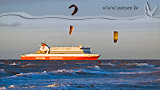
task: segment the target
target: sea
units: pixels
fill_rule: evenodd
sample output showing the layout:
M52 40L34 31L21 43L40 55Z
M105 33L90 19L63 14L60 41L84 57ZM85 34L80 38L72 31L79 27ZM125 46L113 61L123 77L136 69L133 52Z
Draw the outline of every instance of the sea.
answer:
M0 60L0 90L160 90L160 60L97 60L95 61L85 60L79 61L81 60L68 60L64 61L52 60L18 60Z

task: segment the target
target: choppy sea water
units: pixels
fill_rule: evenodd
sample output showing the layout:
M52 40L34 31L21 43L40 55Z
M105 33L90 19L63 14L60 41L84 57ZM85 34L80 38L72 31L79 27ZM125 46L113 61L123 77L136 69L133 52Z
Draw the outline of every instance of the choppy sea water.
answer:
M100 64L99 61L49 61L35 61L7 60L0 60L0 90L54 90L80 90L84 89L89 90L126 90L124 89L131 90L160 90L160 60L101 60Z

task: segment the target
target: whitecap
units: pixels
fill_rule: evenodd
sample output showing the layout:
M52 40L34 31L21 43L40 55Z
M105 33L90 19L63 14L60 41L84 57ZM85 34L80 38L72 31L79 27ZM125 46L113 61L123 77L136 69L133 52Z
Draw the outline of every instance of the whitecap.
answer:
M96 66L94 67L100 69L99 66Z
M0 69L0 73L5 73L7 72L3 69Z
M44 73L48 73L45 71L41 72Z
M80 69L76 71L76 73L81 74L98 74L103 75L112 74L106 71L98 71L90 70Z
M60 86L56 83L53 84L45 86L43 87L55 87Z
M0 90L5 90L7 88L4 87L0 87Z
M129 74L127 75L132 74L147 74L152 72L148 72L140 71L138 72L116 72L113 74Z
M137 66L144 67L154 67L154 65L150 65L147 63L137 63L136 67Z
M30 88L36 88L36 86L30 86L28 87L22 87L22 88L26 89L30 89L33 90Z
M102 63L99 65L103 65L112 66L117 66L115 64L109 63Z
M160 69L160 67L156 67L155 69Z
M135 74L135 72L119 72L116 74Z
M25 64L27 65L23 65L20 67L26 67L35 66L35 64L29 63Z
M111 74L110 72L104 71L99 68L99 66L86 66L89 68L83 69L77 69L71 70L73 69L69 70L63 69L60 70L50 71L49 74L100 74L104 75Z
M36 64L29 63L27 64L25 65L34 65Z
M86 67L94 70L101 70L99 66L88 66Z
M10 78L14 78L21 77L30 78L35 76L35 77L43 75L46 75L48 73L45 71L41 72L33 72L25 73L21 73L11 76L7 77Z
M156 67L154 65L150 65L147 63L124 63L126 64L122 64L120 65L132 66L133 66L146 67Z
M14 75L15 76L23 76L24 74L25 73L21 73Z
M56 82L53 84L48 85L42 87L44 87L44 90L51 90L49 89L58 90L71 90L67 87L71 87L70 86L68 83L67 85L63 84L57 84L57 82Z
M74 71L72 70L61 69L61 70L52 71L49 73L56 73L54 74L59 73L74 73Z
M11 63L13 64L8 64L11 65L18 65L15 63Z
M13 85L11 85L7 88L15 88L15 86Z
M31 86L28 88L35 88L37 86Z

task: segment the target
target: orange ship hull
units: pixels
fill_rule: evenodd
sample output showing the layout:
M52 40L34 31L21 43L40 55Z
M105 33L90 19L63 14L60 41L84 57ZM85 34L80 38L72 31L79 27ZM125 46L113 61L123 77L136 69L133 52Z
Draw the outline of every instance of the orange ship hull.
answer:
M89 56L91 57L87 56L21 56L21 60L96 60L101 56Z
M98 54L93 54L90 52L90 48L88 47L82 47L82 45L81 45L74 47L75 46L69 47L51 47L51 48L47 45L44 43L43 42L39 50L35 53L28 54L22 55L21 56L21 60L96 60L101 56Z

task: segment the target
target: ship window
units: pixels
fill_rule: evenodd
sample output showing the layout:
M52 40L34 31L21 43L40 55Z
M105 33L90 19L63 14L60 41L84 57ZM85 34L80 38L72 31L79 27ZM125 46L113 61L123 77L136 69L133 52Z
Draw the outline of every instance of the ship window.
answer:
M91 53L90 51L84 51L84 53L92 54Z

